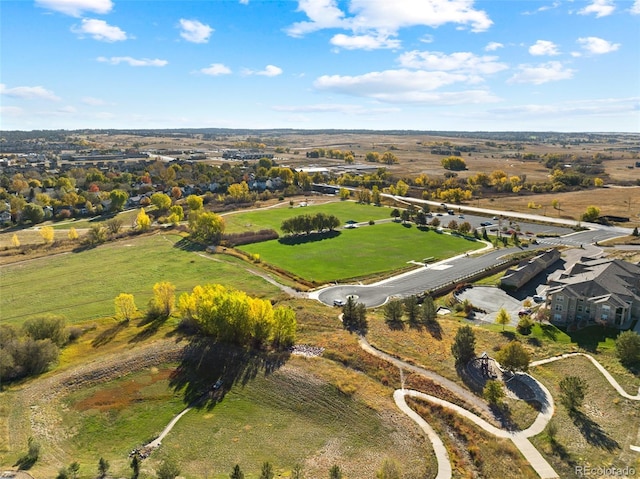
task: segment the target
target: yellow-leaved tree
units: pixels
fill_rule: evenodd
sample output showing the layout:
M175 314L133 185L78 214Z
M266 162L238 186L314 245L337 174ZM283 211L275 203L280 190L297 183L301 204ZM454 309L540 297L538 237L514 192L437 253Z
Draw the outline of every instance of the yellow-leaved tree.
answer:
M79 236L77 232L75 227L71 227L69 230L68 235L69 240L73 241L77 240Z
M154 284L153 289L153 293L154 295L151 301L150 308L150 313L167 319L173 312L175 307L175 287L172 283L164 281Z
M133 318L137 311L137 308L135 304L134 297L132 294L125 293L121 293L114 299L116 318L122 321L128 321Z
M137 228L142 231L145 231L149 229L151 225L151 220L149 216L148 216L145 211L143 207L138 214L136 218L136 220Z
M14 233L11 240L11 243L13 247L18 248L20 245L21 244L17 236L18 235Z
M42 237L45 244L48 244L53 242L54 238L54 229L50 226L43 226L39 231L40 236Z

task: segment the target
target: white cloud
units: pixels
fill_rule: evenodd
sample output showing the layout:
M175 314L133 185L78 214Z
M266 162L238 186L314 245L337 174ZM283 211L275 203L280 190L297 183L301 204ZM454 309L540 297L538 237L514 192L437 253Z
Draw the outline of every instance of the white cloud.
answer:
M125 63L131 66L136 67L144 66L163 67L167 65L169 61L157 59L148 59L144 58L140 59L136 59L128 56L120 57L113 57L107 58L102 56L97 58L97 61L111 64L112 65L117 65L121 63Z
M434 71L454 71L462 73L479 74L490 74L507 69L507 65L496 61L497 56L478 56L469 52L456 52L448 55L441 52L419 51L413 51L402 54L399 58L400 65L404 67L418 69Z
M105 101L101 99L93 97L83 97L81 100L83 103L92 106L100 106L107 105Z
M429 44L432 43L433 43L434 39L433 35L427 34L423 34L419 39L420 42Z
M536 13L543 12L549 10L554 9L560 6L561 5L560 1L555 1L550 5L544 5L532 12L530 11L523 12L524 15L531 15Z
M591 4L584 8L578 11L579 14L584 15L595 14L597 18L607 16L612 14L615 8L611 0L594 0Z
M501 43L497 42L490 42L485 46L484 50L489 52L490 51L495 51L500 48L502 48L505 46Z
M361 49L363 50L386 49L400 48L400 41L396 39L392 39L386 36L380 35L375 36L371 35L360 35L348 36L344 34L337 34L331 38L330 43L336 46L349 50Z
M360 105L344 104L315 104L313 105L299 105L289 106L279 105L271 107L273 110L282 112L305 113L341 113L355 115L359 115L375 113L378 114L389 113L401 111L399 108L387 107L389 108L369 108Z
M294 23L286 30L289 35L295 37L300 37L311 32L327 28L346 27L344 20L344 13L336 6L336 0L299 0L297 11L304 12L311 21L306 21Z
M110 12L113 7L113 2L110 0L35 0L38 6L69 15L75 17L81 17L85 11L99 14L105 14Z
M544 40L537 40L535 44L529 47L528 51L531 55L538 56L548 55L550 56L559 55L560 53L556 44L550 41Z
M71 106L65 106L56 110L57 112L65 114L69 114L76 113L77 111L77 109L75 107Z
M200 72L207 75L214 76L224 75L232 73L231 69L223 64L219 63L213 63L208 67L200 69Z
M22 108L13 106L0 106L0 114L1 114L6 117L18 117L22 116L25 112Z
M492 109L490 113L502 115L523 114L543 117L574 116L578 115L587 116L597 116L602 117L611 115L628 114L636 114L640 107L640 97L633 97L629 98L621 98L593 99L581 101L575 101L553 104L528 104Z
M181 37L190 42L197 43L207 43L211 34L215 30L208 25L204 24L199 21L195 20L180 19L179 23L182 30L180 33Z
M283 70L277 66L271 65L267 65L264 70L256 71L248 69L244 69L243 72L244 75L257 75L270 77L274 77L282 74Z
M632 14L636 15L640 15L640 0L635 0L629 11Z
M239 3L243 5L247 5L249 4L249 0L239 0Z
M36 99L41 99L53 101L60 101L59 97L55 95L52 91L48 90L41 86L20 86L11 88L7 88L5 84L0 84L0 94L15 98L25 99L29 100Z
M326 91L360 97L365 97L385 102L443 104L483 103L497 101L496 97L486 90L473 90L453 92L441 92L433 91L439 88L457 83L470 81L474 78L460 73L442 72L412 71L404 69L378 72L372 72L357 76L324 75L314 80L314 87L319 90Z
M82 19L82 22L80 26L74 25L71 29L72 32L78 34L81 38L86 35L90 36L94 39L100 41L113 42L126 40L128 37L126 33L118 27L107 24L104 20L92 19Z
M560 62L552 61L534 66L532 65L519 65L518 68L519 71L508 80L509 83L530 83L538 85L553 81L563 80L572 78L575 70L565 68Z
M470 0L396 0L392 2L385 0L350 0L348 7L350 16L340 9L336 0L299 0L298 11L303 12L310 20L295 23L285 30L290 36L299 37L311 32L329 28L339 28L352 31L354 36L387 37L395 35L399 29L416 26L436 27L449 23L470 27L473 32L486 31L493 23L484 11L474 9ZM383 41L379 48L390 48Z
M615 44L603 39L596 37L584 37L578 39L577 43L581 44L583 49L592 54L603 54L612 52L618 50L621 44L617 43Z

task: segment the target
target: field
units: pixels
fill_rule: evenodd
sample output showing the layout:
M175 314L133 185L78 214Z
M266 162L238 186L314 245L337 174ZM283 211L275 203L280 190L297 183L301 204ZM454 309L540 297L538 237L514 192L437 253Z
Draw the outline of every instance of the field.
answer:
M440 259L483 247L483 243L471 241L433 231L423 231L412 225L402 225L398 223L386 223L339 231L335 236L320 236L313 240L305 242L305 238L301 236L300 243L288 244L275 240L243 246L239 249L251 254L259 254L262 261L291 272L307 280L319 283L362 277L406 267L409 261L420 261L428 257Z
M179 248L183 237L173 234L157 234L148 236L134 237L106 244L78 253L69 253L22 262L3 267L0 277L0 312L4 322L17 324L28 316L47 313L65 316L72 323L114 314L113 300L121 292L134 294L138 307L144 310L152 294L152 286L158 281L169 281L175 285L177 293L191 290L195 285L216 282L247 291L255 295L273 297L279 290L261 278L247 273L239 260L226 256L222 262L208 255Z
M315 204L310 201L309 206L303 207L296 205L292 208L287 204L276 208L260 209L245 212L241 211L224 215L226 227L225 233L236 233L246 231L256 231L262 229L273 229L281 233L280 226L283 220L295 216L306 214L313 215L320 212L338 217L343 225L348 221L363 222L373 220L389 219L391 210L386 208L360 204L350 201L336 201L320 204Z
M640 413L637 402L620 397L599 372L586 358L578 357L534 368L534 374L550 391L556 400L556 412L553 419L557 426L557 435L554 443L550 443L544 434L533 438L533 443L545 456L562 477L571 478L583 477L574 471L574 465L593 467L640 468L640 460L637 453L630 449L629 445L638 445L638 417ZM565 408L559 403L559 381L566 376L579 376L587 381L588 387L584 403L580 413L574 419L568 415Z

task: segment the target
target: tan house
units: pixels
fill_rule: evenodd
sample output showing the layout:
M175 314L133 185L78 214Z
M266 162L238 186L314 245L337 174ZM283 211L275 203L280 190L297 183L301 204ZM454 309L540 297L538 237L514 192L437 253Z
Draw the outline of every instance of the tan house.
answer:
M554 248L546 251L530 259L520 262L516 267L507 269L500 281L501 288L509 289L518 289L526 284L535 276L560 259L560 254L558 250Z
M599 324L620 329L629 329L634 321L640 319L640 266L620 260L603 258L597 259L583 258L556 279L550 281L547 293L547 306L550 311L550 320L553 324L573 330L595 324Z

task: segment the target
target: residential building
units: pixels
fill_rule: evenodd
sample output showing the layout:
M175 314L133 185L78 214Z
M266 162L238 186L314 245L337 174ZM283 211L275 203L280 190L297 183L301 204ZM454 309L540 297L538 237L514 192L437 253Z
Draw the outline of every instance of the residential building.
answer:
M558 260L560 259L560 252L554 248L546 251L530 259L521 261L516 267L507 269L504 275L500 281L500 285L507 289L519 289L531 280L535 276L543 271Z
M600 259L583 258L554 280L549 281L546 306L550 309L550 321L554 324L572 330L583 328L589 325L598 324L623 330L631 327L634 321L640 320L640 266L617 259L598 258Z

